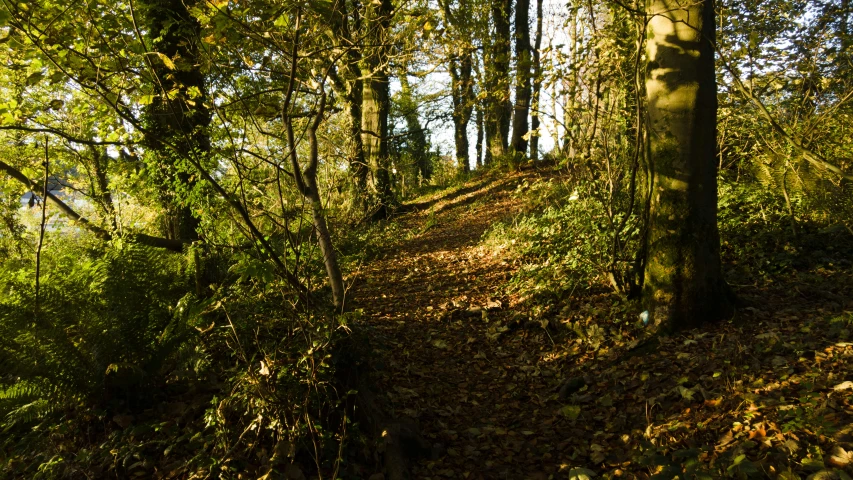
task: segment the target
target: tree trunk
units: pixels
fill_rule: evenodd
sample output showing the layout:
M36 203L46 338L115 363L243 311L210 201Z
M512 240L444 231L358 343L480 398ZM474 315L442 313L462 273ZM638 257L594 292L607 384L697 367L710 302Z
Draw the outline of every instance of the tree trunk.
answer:
M318 115L318 119L307 132L310 144L309 165L303 174L305 185L304 195L311 205L313 222L329 283L332 293L333 303L337 310L343 309L345 292L342 275L336 253L327 224L317 183L318 149L317 145L316 130L323 117L322 110Z
M416 171L420 174L421 179L428 180L431 176L432 170L428 153L428 148L425 130L420 122L417 108L418 106L413 96L411 87L408 80L407 69L405 64L399 71L399 79L401 87L400 98L400 107L403 111L403 116L406 122L408 131L406 135Z
M460 54L458 60L452 57L450 61L451 86L452 94L455 149L458 168L461 173L466 173L470 172L469 147L467 129L473 109L474 97L472 71L472 53L469 49Z
M532 111L531 116L530 157L533 161L538 160L539 154L538 148L540 119L539 116L539 104L542 84L541 49L543 14L543 0L537 0L536 5L537 9L535 41L533 52L533 88L531 104Z
M475 147L476 157L476 164L478 169L482 167L484 163L483 158L484 123L483 106L478 104L476 108L476 122L477 134Z
M525 137L528 133L528 117L530 108L531 94L531 53L529 19L530 0L517 0L515 9L516 67L515 102L514 111L512 119L512 139L511 144L514 152L522 155L526 154L528 143Z
M359 65L362 60L360 50L356 47L352 32L360 30L361 18L357 7L350 8L349 2L343 0L334 3L335 9L332 30L334 34L332 40L335 46L346 51L337 69L331 71L332 86L345 105L345 110L349 123L348 165L356 202L360 210L364 211L367 207L367 183L369 170L365 158L361 127L362 125L363 82Z
M581 31L579 33L578 9L573 9L569 22L569 40L571 47L572 64L573 66L568 88L564 88L565 92L564 96L565 100L564 104L563 115L564 134L561 144L561 150L564 156L569 160L573 160L576 154L577 143L577 139L579 132L579 126L575 119L575 113L577 101L577 92L580 79L579 72L580 58L579 51ZM555 82L554 87L554 98L556 98L557 86ZM554 113L556 116L556 108Z
M343 308L344 296L343 280L336 254L327 225L317 182L317 173L319 165L319 153L317 137L317 130L324 119L327 96L324 88L320 87L318 108L306 131L309 142L309 156L306 168L302 170L298 159L297 148L292 119L290 115L291 105L296 83L300 34L300 18L297 17L295 33L292 45L289 82L282 108L284 124L293 176L298 191L311 205L314 230L317 237L333 298L333 305L339 310Z
M147 163L168 211L167 232L171 239L198 239L197 229L199 224L188 203L195 184L193 167L185 162L191 156L200 161L209 153L210 145L207 129L210 123L210 113L206 106L206 80L200 69L200 53L198 49L200 25L188 11L188 5L181 0L148 0L143 3L150 50L169 59L171 65L161 58L150 57L158 93L144 111L144 122L147 132L146 143L151 150ZM174 146L174 152L164 147L164 139Z
M387 37L390 30L390 19L393 7L390 0L382 0L365 4L364 26L368 34L365 40L367 44L363 52L362 75L364 82L362 116L362 136L365 160L370 172L370 184L379 206L374 215L375 219L387 217L394 202L389 173L388 122L390 111L390 101L388 73Z
M648 99L649 151L652 175L652 185L644 291L644 300L654 325L667 329L682 328L721 318L731 312L729 290L722 277L717 219L717 165L715 160L717 103L714 64L715 21L713 0L706 0L675 9L668 0L652 0L647 7L651 18L648 28L646 88Z
M508 150L508 139L512 108L510 97L510 86L509 71L511 50L510 45L510 20L511 0L492 0L491 10L494 27L494 33L489 50L490 54L484 66L485 72L487 96L485 126L487 149L487 164L494 160L503 158Z

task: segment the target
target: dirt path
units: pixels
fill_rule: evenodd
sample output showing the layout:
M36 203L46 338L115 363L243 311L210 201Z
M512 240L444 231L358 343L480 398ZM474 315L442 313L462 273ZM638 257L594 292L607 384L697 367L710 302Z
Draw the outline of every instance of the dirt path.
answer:
M458 194L443 198L427 210L409 214L400 220L411 237L362 270L355 295L357 307L365 310L365 323L375 331L373 342L379 349L378 388L386 395L396 416L416 419L429 442L441 444L445 453L437 460L423 460L413 469L414 478L546 478L558 468L553 452L560 443L552 426L554 413L541 410L557 379L535 374L539 351L551 347L546 334L529 335L524 330L507 336L500 329L509 314L506 298L501 298L501 285L511 275L513 267L477 244L489 225L518 213L518 201L510 194L524 179L537 176L534 171L493 181L470 184Z
M819 268L789 274L770 286L740 293L754 306L740 310L734 319L658 338L651 348L630 352L644 332L634 312L614 295L586 293L556 319L561 327L545 329L514 312L526 308L504 295L502 286L518 266L479 243L483 233L492 223L515 216L523 205L512 193L525 180L533 183L536 171L496 179L482 179L398 219L403 228L396 246L358 272L354 304L365 311L364 320L377 355L373 364L379 392L387 398L394 416L415 419L429 442L442 445L437 459L420 461L412 471L415 479L564 479L591 469L617 477L646 479L663 468L680 475L698 461L710 472L731 472L734 464L750 455L743 468L809 473L798 451L853 452L853 398L845 391L853 385L851 326L852 275L845 254ZM838 252L853 251L837 243ZM790 292L799 293L793 305ZM527 328L507 328L521 323Z

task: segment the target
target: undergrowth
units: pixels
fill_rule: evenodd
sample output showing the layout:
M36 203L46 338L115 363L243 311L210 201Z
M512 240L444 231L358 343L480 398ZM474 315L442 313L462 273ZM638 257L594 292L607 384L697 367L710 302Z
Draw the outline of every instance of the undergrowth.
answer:
M529 292L535 301L564 298L576 293L607 290L611 274L615 271L622 273L630 266L631 257L622 253L636 247L638 231L627 222L627 226L620 236L621 247L618 256L614 256L614 233L622 219L619 215L610 220L604 204L596 194L597 186L562 178L531 182L523 181L513 194L522 198L525 205L524 211L511 222L496 223L483 236L483 244L497 251L504 251L521 266L508 283L509 292Z
M789 203L777 192L757 182L720 182L718 218L725 275L741 300L736 318L669 337L664 336L642 346L644 335L638 305L608 286L610 231L603 204L580 185L560 179L521 185L515 193L524 201L523 211L513 221L493 226L482 238L485 246L502 251L520 267L504 287L517 297L516 311L503 331L518 325L535 332L545 332L554 348L552 358L565 358L566 378L560 389L560 413L571 426L605 437L619 431L629 432L606 448L597 442L573 451L574 464L609 466L602 478L619 478L629 471L642 472L640 478L781 478L849 478L850 423L849 394L851 320L849 294L853 235L845 222L850 218L845 209L829 216L804 194L791 194Z
M347 361L338 347L349 335L350 316L336 316L320 310L307 314L277 279L240 256L214 256L228 276L204 289L198 297L194 254L177 255L117 241L105 247L58 244L44 251L43 264L50 273L42 276L37 307L29 263L6 262L0 285L0 478L161 478L214 476L226 478L290 475L303 471L333 477L342 467L342 447L357 431L345 410L348 394L335 378L337 362Z

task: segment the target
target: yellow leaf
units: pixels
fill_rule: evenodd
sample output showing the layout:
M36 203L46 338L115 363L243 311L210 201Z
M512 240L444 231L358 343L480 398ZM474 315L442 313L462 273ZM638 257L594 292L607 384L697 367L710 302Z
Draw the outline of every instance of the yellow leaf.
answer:
M171 58L164 54L159 52L156 52L158 56L167 68L171 70L175 70L176 68L175 64L174 63Z

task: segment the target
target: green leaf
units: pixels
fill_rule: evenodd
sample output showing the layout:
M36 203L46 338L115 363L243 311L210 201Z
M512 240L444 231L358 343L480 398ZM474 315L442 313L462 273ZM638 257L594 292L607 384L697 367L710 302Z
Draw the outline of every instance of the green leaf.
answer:
M174 63L171 58L164 54L159 52L155 52L167 68L171 70L175 70L176 68L175 64Z
M288 15L285 13L278 17L274 22L274 26L277 27L282 28L286 28L289 26L290 22Z
M576 420L579 416L581 412L581 407L576 405L565 405L560 409L560 413L564 416L572 420Z
M589 480L596 477L596 473L590 470L583 468L572 468L568 473L569 480Z
M26 80L26 85L29 86L33 86L40 82L45 76L45 74L44 73L40 71L36 71L36 72L28 76Z

